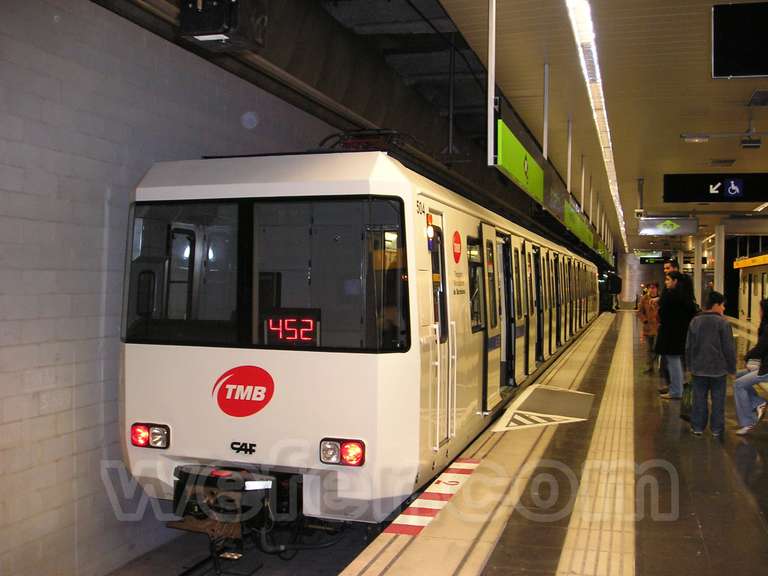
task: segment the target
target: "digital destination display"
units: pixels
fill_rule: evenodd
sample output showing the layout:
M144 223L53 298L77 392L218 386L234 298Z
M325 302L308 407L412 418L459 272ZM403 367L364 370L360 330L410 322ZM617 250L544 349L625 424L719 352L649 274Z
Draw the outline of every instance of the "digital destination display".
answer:
M320 309L281 308L273 310L262 316L262 326L265 345L274 345L296 347L319 347L320 335Z

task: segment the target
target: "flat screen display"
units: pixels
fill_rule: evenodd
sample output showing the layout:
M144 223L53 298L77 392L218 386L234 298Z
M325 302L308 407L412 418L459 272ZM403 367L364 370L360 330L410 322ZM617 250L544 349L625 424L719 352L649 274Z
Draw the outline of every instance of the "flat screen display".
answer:
M281 308L272 311L262 316L262 325L265 345L296 347L319 347L320 325L320 309Z
M712 15L712 54L713 78L768 76L768 39L766 35L768 28L768 2L757 2L755 3L714 5Z

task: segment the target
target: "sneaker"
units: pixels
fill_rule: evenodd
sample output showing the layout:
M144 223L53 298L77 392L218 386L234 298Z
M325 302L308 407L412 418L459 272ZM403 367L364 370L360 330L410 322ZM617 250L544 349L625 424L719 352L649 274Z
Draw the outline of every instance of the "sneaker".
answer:
M702 436L703 432L703 431L693 429L692 427L690 430L693 435L696 436Z
M765 415L766 411L768 407L768 402L765 402L756 408L757 420L758 423L762 420Z
M748 434L753 430L754 426L745 426L740 428L734 433L737 435L743 436Z
M668 387L664 387L666 388L662 388L658 389L658 393L661 395L666 394L668 393L669 389Z
M680 400L681 398L680 396L676 397L672 396L667 392L668 393L664 393L660 394L660 398L668 400Z
M717 432L713 432L711 433L713 438L719 439L722 435L722 432L718 431Z

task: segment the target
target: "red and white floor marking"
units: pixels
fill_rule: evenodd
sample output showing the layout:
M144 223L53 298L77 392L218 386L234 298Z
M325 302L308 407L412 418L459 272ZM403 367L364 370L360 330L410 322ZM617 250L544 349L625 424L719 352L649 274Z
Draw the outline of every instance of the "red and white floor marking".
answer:
M461 488L480 463L479 459L459 458L449 465L445 471L384 530L385 533L415 536L421 532L438 514Z

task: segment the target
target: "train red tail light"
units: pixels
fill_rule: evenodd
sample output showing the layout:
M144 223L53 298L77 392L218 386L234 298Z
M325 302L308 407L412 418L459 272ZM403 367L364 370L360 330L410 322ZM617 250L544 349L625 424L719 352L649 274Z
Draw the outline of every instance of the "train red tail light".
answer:
M320 459L322 463L350 466L362 466L365 461L365 443L359 440L335 439L327 438L320 441Z
M131 427L131 445L138 447L144 447L160 449L165 449L169 447L170 441L170 428L165 425L142 423L134 423Z
M365 456L365 447L363 442L351 440L349 441L345 441L341 443L341 462L346 465L351 466L360 466L363 464Z
M131 428L131 443L135 446L141 447L145 447L149 445L149 439L150 435L148 426L143 424L133 424Z

